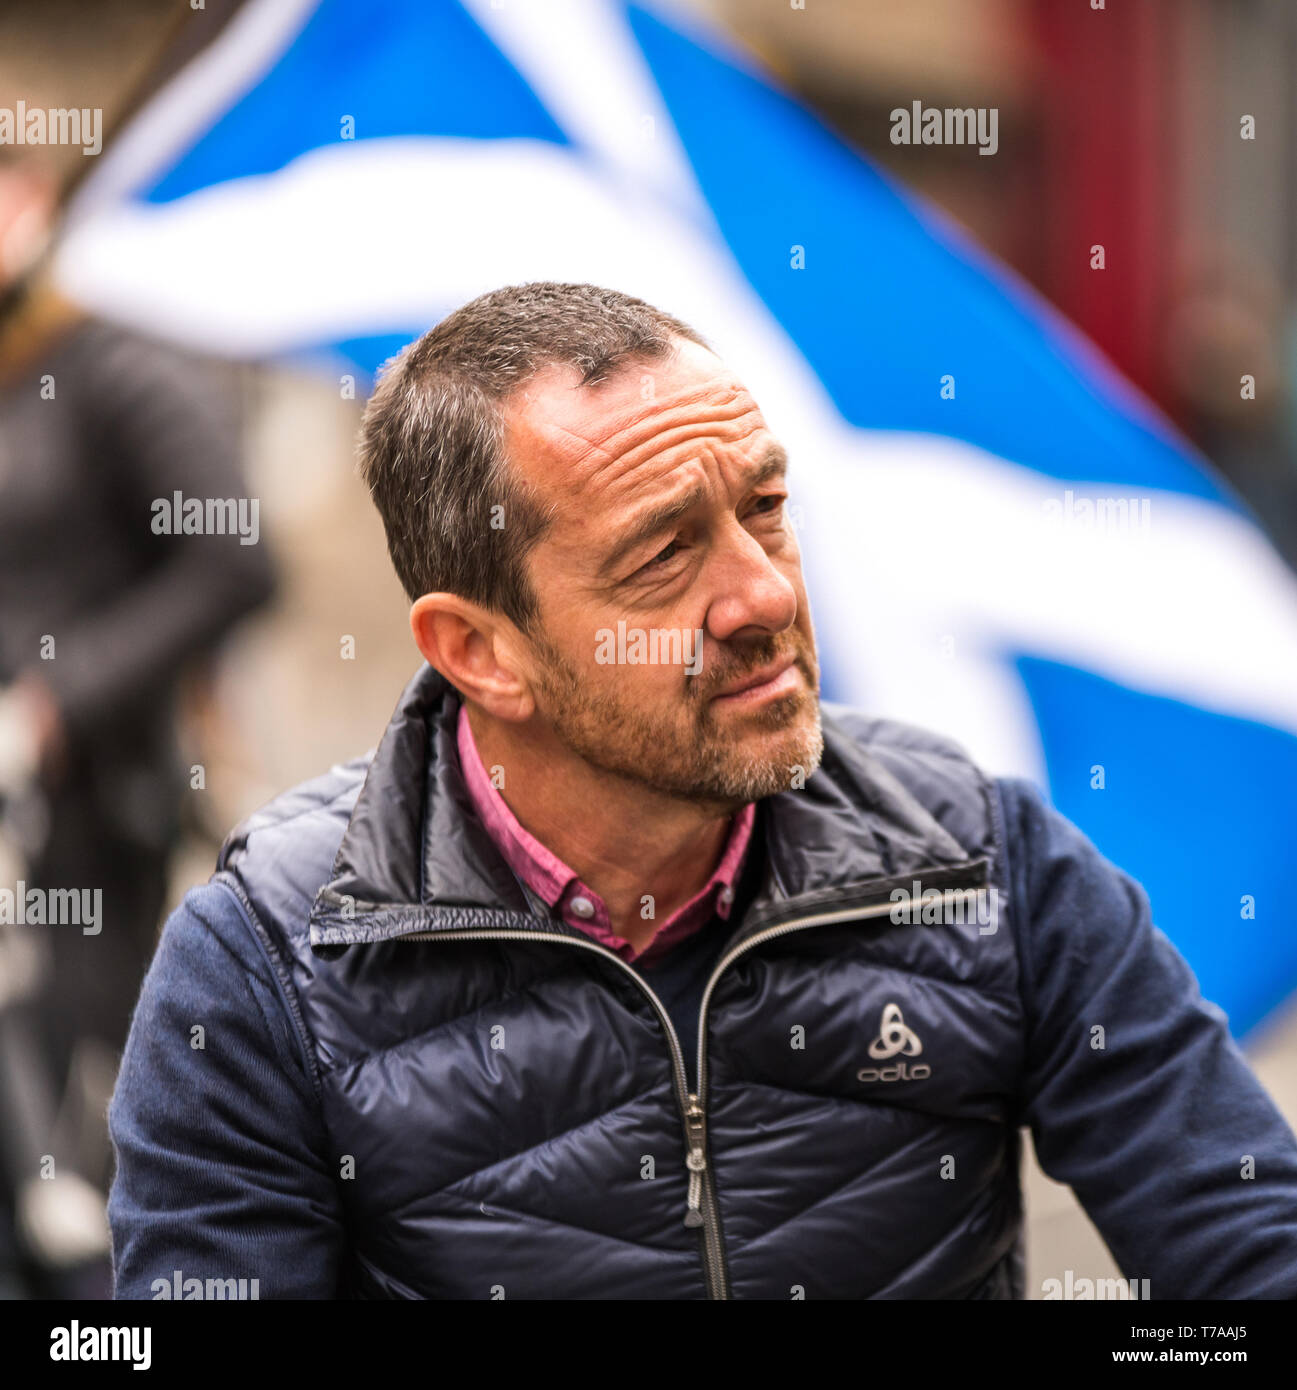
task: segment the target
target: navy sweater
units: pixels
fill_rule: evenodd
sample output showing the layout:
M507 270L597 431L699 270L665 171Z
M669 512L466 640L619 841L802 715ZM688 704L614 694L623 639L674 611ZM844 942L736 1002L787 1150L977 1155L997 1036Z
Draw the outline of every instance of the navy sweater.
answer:
M1072 1186L1128 1278L1151 1278L1152 1289L1183 1287L1189 1269L1196 1289L1219 1297L1297 1297L1297 1141L1230 1037L1224 1013L1201 997L1189 966L1151 919L1146 894L1024 780L998 782L1009 849L1012 914L1026 1019L1021 1113L1046 1174ZM217 883L192 890L166 924L139 1001L108 1119L118 1167L109 1200L117 1298L152 1298L173 1277L258 1278L259 1297L333 1297L346 1235L332 1159L295 1030L277 976L230 889ZM715 920L646 972L685 1044L692 1085L701 990L731 927ZM1105 1066L1095 1067L1092 1028L1103 1026ZM205 1045L191 1045L201 1024Z

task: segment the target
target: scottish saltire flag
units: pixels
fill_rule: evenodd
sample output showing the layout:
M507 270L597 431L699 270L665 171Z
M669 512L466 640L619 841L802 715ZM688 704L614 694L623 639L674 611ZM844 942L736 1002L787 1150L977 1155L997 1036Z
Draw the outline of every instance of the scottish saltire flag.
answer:
M849 149L724 40L685 13L612 0L384 0L251 0L117 138L76 202L58 266L64 287L94 309L204 348L255 359L312 356L336 371L373 371L392 351L478 292L531 279L593 281L643 297L693 322L742 376L791 452L796 517L824 664L826 696L949 733L994 772L1029 776L1151 895L1155 915L1243 1034L1297 987L1289 883L1297 858L1297 584L1242 506L1198 456L1035 295Z

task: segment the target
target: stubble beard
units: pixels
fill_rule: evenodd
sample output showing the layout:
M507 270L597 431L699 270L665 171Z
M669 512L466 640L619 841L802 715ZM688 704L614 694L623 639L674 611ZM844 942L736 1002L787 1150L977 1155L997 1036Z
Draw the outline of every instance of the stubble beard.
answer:
M545 669L537 679L539 703L559 742L598 769L671 798L710 803L731 812L750 802L782 792L811 776L820 765L824 748L817 688L818 670L813 651L799 632L791 642L772 636L747 646L732 670L687 677L678 703L672 711L646 711L631 705L607 689L596 689L543 637L535 642ZM708 695L745 674L791 652L806 681L806 688L767 702L741 717L744 731L768 730L771 736L756 753L744 753L714 711Z

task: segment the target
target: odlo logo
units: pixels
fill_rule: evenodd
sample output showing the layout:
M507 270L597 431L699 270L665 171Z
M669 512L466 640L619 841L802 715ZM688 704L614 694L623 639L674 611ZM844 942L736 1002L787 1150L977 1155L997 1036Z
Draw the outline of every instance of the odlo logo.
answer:
M922 1045L917 1035L904 1022L899 1005L889 1002L883 1009L879 1036L869 1045L869 1056L882 1060L898 1055L913 1057L922 1054ZM903 1060L892 1065L880 1068L866 1067L858 1071L858 1080L862 1082L888 1082L925 1079L931 1075L931 1067L924 1063L910 1068Z

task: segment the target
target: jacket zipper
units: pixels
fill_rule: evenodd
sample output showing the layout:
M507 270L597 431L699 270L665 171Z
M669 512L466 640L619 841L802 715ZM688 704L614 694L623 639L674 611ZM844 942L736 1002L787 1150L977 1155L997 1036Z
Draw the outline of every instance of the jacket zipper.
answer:
M689 1092L682 1047L667 1010L645 979L617 954L596 943L559 933L484 929L408 933L392 939L401 941L454 940L498 940L547 941L587 949L612 961L639 986L656 1011L670 1047L677 1103L683 1122L689 1180L684 1224L691 1228L701 1227L704 1271L710 1299L729 1299L723 1240L719 1228L714 1177L707 1158L706 1115L706 1017L714 987L727 966L753 948L782 935L817 926L876 917L892 911L896 905L891 899L880 903L820 913L763 928L724 955L713 970L705 986L700 1009L697 1060L698 1092ZM947 889L941 895L943 904L957 895L981 890L981 885L972 889Z
M704 988L699 1017L697 1066L698 1092L689 1098L695 1113L700 1146L705 1132L707 1084L706 1062L707 1014L714 988L724 971L737 959L753 948L779 936L814 927L877 917L891 912L897 905L890 898L883 902L811 915L760 929L724 955L714 968ZM723 1243L716 1218L717 1204L713 1170L704 1162L699 1165L697 1190L692 1180L690 1186L690 1204L693 1211L696 1199L700 1199L705 1234L712 1242L712 1259L717 1275L718 1298L729 1298ZM947 889L940 895L943 906L955 896L978 889Z
M479 940L486 939L554 942L592 951L612 961L639 986L654 1008L670 1046L677 1105L682 1118L689 1173L689 1199L684 1220L686 1226L695 1227L702 1224L711 1228L704 1231L704 1270L710 1298L725 1298L723 1273L718 1277L717 1253L720 1248L714 1220L699 1213L696 1197L698 1177L706 1161L705 1141L701 1129L702 1114L695 1095L689 1092L683 1050L667 1010L645 979L626 962L606 947L564 934L545 932L480 929L409 933L393 939L402 941L449 940Z

